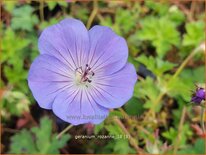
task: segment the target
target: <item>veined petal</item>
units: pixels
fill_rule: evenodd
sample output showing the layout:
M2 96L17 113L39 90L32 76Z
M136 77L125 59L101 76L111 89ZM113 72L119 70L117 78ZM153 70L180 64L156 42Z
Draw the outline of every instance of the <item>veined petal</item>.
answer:
M98 104L106 108L116 108L120 107L124 104L132 97L135 83L136 83L137 77L137 75L135 69L133 65L128 63L126 66L119 71L108 76L96 77L95 81L94 82L93 87L91 92L93 96L96 100Z
M128 48L125 39L115 34L110 28L102 26L95 26L88 32L83 23L78 20L69 18L71 19L66 19L55 25L49 27L44 30L40 36L38 44L41 55L32 63L29 73L28 83L34 97L42 108L48 109L52 109L55 114L61 119L74 125L89 123L97 124L102 122L107 117L109 112L109 108L116 108L121 106L132 97L134 87L137 77L134 66L126 63L128 56Z
M98 124L100 123L107 117L109 110L95 103L95 101L87 94L86 90L77 90L72 93L72 94L66 91L62 92L61 94L57 96L55 100L52 108L54 113L60 118L65 121L70 123L74 125L82 124L87 123L91 123Z
M39 55L31 65L28 77L28 83L31 90L35 99L36 99L40 106L47 109L50 109L54 99L58 93L64 90L72 87L73 86L72 79L72 74L71 70L69 70L67 66L57 59L55 57L47 55Z
M125 39L115 34L110 28L103 26L95 26L89 30L90 44L91 44L90 49L88 63L95 73L106 75L112 74L113 73L121 69L126 63L128 56L128 48Z
M68 18L63 20L59 23L49 27L44 30L41 35L39 39L38 46L41 54L46 54L51 55L57 58L66 64L73 70L74 70L84 64L81 63L87 62L85 61L87 54L88 56L89 44L89 39L88 32L86 28L82 22L78 20L70 18Z

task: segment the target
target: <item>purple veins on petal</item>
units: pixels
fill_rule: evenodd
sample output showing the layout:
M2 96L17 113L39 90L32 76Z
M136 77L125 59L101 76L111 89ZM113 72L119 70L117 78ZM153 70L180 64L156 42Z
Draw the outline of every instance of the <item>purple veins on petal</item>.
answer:
M47 55L39 55L31 65L28 77L28 82L29 86L32 91L34 97L42 108L49 109L51 109L51 106L56 95L61 91L72 87L72 80L71 75L68 68L64 64L54 57Z
M89 30L90 44L89 59L88 61L93 69L98 72L101 72L105 74L110 74L119 70L125 65L128 57L128 48L125 39L115 34L110 28L103 26L95 26Z
M132 64L127 63L128 53L128 48L125 39L114 33L110 28L103 26L95 26L88 31L82 22L78 20L70 18L68 18L56 24L45 29L40 36L38 43L40 54L31 65L28 78L28 83L34 97L42 108L48 109L52 109L55 114L61 119L74 125L90 123L99 124L108 116L110 108L118 108L125 104L132 96L137 77L135 69Z
M117 72L110 75L100 76L96 77L95 80L93 90L93 96L96 96L96 98L101 106L108 108L116 108L120 107L124 104L132 97L134 88L134 85L137 79L137 77L134 66L131 64L127 63L122 69Z
M57 58L66 64L72 69L73 69L77 68L80 64L84 62L89 49L89 37L88 32L84 25L81 21L74 19L66 19L55 25L49 27L44 30L41 35L39 39L38 44L39 50L41 54L46 54L51 55Z
M96 103L86 91L83 91L79 90L72 94L71 94L66 91L63 92L59 95L58 95L53 104L53 107L52 107L55 114L65 121L69 121L71 123L75 125L80 124L91 123L96 124L100 123L107 117L109 110L96 104Z

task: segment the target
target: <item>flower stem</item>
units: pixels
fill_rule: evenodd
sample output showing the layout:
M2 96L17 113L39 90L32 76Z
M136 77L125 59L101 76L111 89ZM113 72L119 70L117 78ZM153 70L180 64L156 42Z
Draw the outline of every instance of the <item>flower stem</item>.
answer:
M190 54L182 63L173 76L172 79L176 78L181 72L189 61L190 61L191 57L192 59L193 57L197 52L199 48L200 47L198 47L194 49Z
M44 0L40 0L40 7L39 5L40 9L39 7L40 14L40 18L42 23L44 20Z
M93 10L89 18L86 26L88 30L90 28L93 21L98 11L98 2L99 1L95 0L93 2Z
M190 54L182 63L176 71L175 73L168 82L166 86L167 87L171 82L171 81L177 77L185 67L187 64L193 57L195 55L199 49L199 47L198 47L194 49ZM165 91L163 92L161 92L154 102L154 105L157 106L160 102L163 97L166 93ZM152 116L155 116L155 112L150 109L150 112L149 110L148 114L152 114Z
M58 139L62 137L61 136L65 133L74 126L71 124L68 126L62 131L58 134L56 138Z
M204 121L205 113L205 109L206 108L202 107L201 114L201 124L203 133L205 133L205 125Z
M203 134L204 136L205 132L205 126L204 122L205 114L205 107L202 107L201 110L201 123Z
M186 112L186 107L184 106L183 108L181 117L180 122L178 128L178 132L176 140L174 145L174 149L173 154L175 155L179 146L179 144L181 140L181 136L183 125L185 120Z
M131 146L134 146L132 147L136 150L137 154L143 153L143 151L140 147L139 149L136 139L132 137L128 130L126 129L124 125L119 119L115 117L114 119L115 123L119 126L128 137L129 142Z

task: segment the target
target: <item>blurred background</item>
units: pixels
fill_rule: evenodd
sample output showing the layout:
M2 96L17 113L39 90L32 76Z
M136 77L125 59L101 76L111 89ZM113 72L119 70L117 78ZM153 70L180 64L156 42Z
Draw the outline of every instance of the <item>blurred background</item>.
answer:
M175 0L138 0L134 1L130 0L105 0L98 1L86 0L82 1L46 0L4 0L0 2L1 6L1 54L0 58L1 66L1 86L0 90L1 110L1 153L36 153L40 154L67 153L113 153L120 154L134 153L141 151L145 153L168 154L205 154L204 143L205 134L203 134L200 123L200 107L190 103L191 96L196 84L200 86L204 84L205 77L204 60L205 44L204 46L205 36L205 4L204 0L193 1ZM87 124L72 127L66 134L62 135L61 139L56 138L57 134L69 125L56 117L52 111L41 109L34 99L28 87L27 80L28 71L32 61L39 55L37 45L38 37L44 28L58 22L67 17L71 17L79 19L85 24L88 29L97 24L111 27L116 33L124 37L127 41L129 49L129 56L128 60L135 65L137 73L139 77L133 96L122 108L111 111L109 117L102 123L98 125ZM118 116L118 121L114 121L114 116Z

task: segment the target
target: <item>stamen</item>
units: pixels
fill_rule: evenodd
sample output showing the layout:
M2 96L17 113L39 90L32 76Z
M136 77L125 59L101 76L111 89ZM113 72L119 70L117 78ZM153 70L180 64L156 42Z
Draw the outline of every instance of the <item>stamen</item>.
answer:
M92 81L92 77L95 75L93 71L91 71L91 69L87 63L84 70L82 66L76 69L75 72L79 74L77 75L76 75L78 83L80 84L80 83L84 84L88 87L87 83L91 83Z

